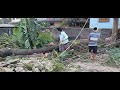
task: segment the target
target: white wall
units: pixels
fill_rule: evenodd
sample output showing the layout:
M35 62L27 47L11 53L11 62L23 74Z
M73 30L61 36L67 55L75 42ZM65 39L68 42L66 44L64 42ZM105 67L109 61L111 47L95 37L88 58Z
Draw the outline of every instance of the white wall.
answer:
M20 18L15 18L13 19L12 17L11 22L18 22L22 19Z
M99 22L99 18L90 18L90 22L89 27L91 28L98 27L100 29L112 29L113 27L113 17L112 19L111 17L109 22ZM118 28L120 28L120 18L119 20L119 24Z

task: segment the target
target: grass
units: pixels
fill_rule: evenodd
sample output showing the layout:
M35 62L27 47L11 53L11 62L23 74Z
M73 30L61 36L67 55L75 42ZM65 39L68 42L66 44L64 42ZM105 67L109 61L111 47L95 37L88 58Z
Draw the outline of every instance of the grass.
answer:
M109 57L110 59L106 61L106 64L113 66L120 66L120 48L113 48L115 49L111 49L108 54L109 54Z
M34 65L28 64L24 64L24 66L26 69L31 71L33 66Z
M55 61L53 67L53 72L60 72L64 70L65 65L64 64L57 61Z

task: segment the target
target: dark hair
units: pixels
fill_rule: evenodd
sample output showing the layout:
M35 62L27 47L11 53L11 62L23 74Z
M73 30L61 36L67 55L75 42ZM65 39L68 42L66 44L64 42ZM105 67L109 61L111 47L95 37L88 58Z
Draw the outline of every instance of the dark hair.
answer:
M62 28L58 27L57 30L61 32L62 30Z
M97 26L96 28L95 26L93 30L97 30Z

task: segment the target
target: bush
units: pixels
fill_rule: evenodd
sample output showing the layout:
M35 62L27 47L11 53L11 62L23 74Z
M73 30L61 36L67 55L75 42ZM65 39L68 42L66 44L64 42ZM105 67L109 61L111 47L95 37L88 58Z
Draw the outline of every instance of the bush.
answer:
M15 28L13 31L13 41L22 49L30 49L37 48L45 46L45 44L47 44L53 41L53 39L50 33L43 32L39 32L39 28L43 26L43 27L47 24L42 23L40 26L36 23L34 18L22 18L18 25L17 24L18 28Z
M24 64L24 68L26 68L28 70L32 71L32 69L33 65L29 64Z
M38 26L39 28L50 27L50 23L42 22L38 24Z
M54 42L54 40L52 36L49 32L40 32L38 37L38 41L36 45L38 46L36 47L42 47L51 42Z
M0 48L8 48L6 47L11 48L18 48L18 47L12 40L12 36L10 36L6 33L3 33L1 37L0 35Z
M110 58L111 59L106 62L106 63L113 66L120 66L120 48L114 48L116 49L111 49L109 53Z
M53 72L59 72L63 71L65 66L64 65L64 64L57 61L56 60L53 66Z

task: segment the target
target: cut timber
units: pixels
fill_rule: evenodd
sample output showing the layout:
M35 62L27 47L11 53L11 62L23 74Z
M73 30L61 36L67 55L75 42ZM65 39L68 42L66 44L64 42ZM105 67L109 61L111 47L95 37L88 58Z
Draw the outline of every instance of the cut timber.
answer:
M0 49L0 57L4 57L12 55L31 55L35 53L42 53L51 52L53 49L58 50L59 45L58 47L58 45L53 45L55 46L51 46L38 49Z
M45 53L50 52L54 50L58 50L59 46L60 45L49 45L49 46L37 49L6 49L6 48L4 49L0 49L0 57L4 57L14 55L31 55L35 53ZM88 43L88 40L87 39L84 39L80 40L76 40L73 45L74 46L78 44L81 45L81 43ZM70 44L74 41L71 42L70 40Z

